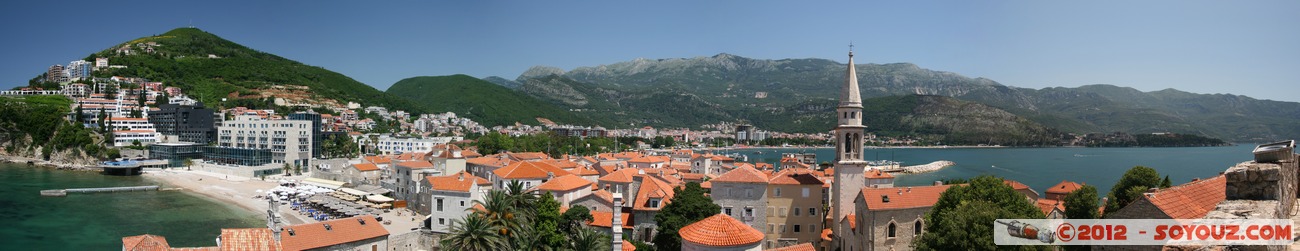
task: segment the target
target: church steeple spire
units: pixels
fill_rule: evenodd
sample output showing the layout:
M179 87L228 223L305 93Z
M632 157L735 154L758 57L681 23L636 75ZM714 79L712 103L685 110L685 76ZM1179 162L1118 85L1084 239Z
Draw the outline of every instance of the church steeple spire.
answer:
M848 65L844 83L841 90L840 103L840 107L862 107L855 66L853 59L854 54L852 49L853 45L851 43L850 45Z

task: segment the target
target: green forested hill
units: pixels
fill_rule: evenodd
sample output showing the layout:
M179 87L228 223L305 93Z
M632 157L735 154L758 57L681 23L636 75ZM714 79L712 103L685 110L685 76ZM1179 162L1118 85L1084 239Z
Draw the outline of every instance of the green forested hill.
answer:
M144 37L117 45L87 57L88 62L97 57L108 57L112 65L123 65L128 67L97 72L96 77L122 76L127 77L139 77L183 88L187 94L208 103L213 103L232 93L247 93L251 90L265 88L275 85L297 85L309 87L312 94L320 98L334 99L344 103L350 101L360 103L364 106L379 106L416 113L424 113L424 109L405 100L392 96L344 75L319 67L307 65L281 57L249 48L195 28L178 28L157 36Z
M567 110L508 88L466 75L452 75L450 76L428 76L403 79L390 86L387 93L412 101L427 108L432 112L455 112L458 116L470 118L488 127L496 125L511 125L517 122L534 125L539 124L535 118L542 117L559 123L578 124L594 124L591 119L578 116Z

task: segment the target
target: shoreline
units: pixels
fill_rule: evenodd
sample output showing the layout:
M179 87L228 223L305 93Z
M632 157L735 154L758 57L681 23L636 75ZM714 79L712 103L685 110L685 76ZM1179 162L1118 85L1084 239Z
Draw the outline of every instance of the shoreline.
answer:
M179 188L179 191L218 202L223 205L242 209L261 220L265 220L266 203L265 199L256 199L252 197L259 194L256 190L268 191L278 185L278 183L256 180L240 177L226 177L226 175L196 171L170 170L150 170L142 173L142 177L159 183L166 188ZM290 210L288 206L282 205L279 211L285 225L293 225L313 222L302 218Z

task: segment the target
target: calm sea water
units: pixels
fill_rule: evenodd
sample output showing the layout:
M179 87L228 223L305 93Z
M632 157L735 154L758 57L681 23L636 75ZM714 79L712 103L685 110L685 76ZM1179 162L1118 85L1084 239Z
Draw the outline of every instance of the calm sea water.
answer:
M184 192L166 191L85 194L70 194L66 197L41 197L38 191L48 189L153 185L157 184L141 177L107 176L92 172L63 171L17 164L0 163L0 222L0 242L7 247L20 247L25 250L121 250L121 237L144 234L164 235L172 247L215 246L215 239L223 228L259 227L265 225L261 220L262 216Z
M895 183L901 186L928 185L937 180L952 178L967 178L985 174L1016 180L1029 186L1041 194L1047 188L1064 180L1068 180L1095 186L1103 196L1127 169L1140 165L1155 168L1162 176L1169 175L1174 184L1186 183L1194 178L1205 178L1214 176L1235 164L1252 159L1253 144L1221 147L1165 148L984 148L914 149L867 149L864 153L865 158L900 161L905 165L918 165L940 160L954 161L956 165L933 173L897 175ZM818 162L833 162L833 148L791 149L754 148L754 149L732 151L747 154L750 162L778 163L782 153L795 152L810 152L818 154Z

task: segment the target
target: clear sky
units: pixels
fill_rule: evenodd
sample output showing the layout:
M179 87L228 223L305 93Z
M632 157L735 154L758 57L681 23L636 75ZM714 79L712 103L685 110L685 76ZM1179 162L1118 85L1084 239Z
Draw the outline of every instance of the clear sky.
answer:
M383 90L400 79L415 76L460 74L514 78L534 64L570 69L644 58L682 58L727 53L759 59L824 58L844 62L847 43L856 43L857 63L911 62L926 68L997 80L1005 85L1035 88L1109 83L1149 91L1171 88L1200 93L1229 93L1276 100L1300 102L1300 1L919 1L856 1L436 1L110 1L4 1L0 6L0 88L22 85L52 64L63 64L128 40L191 25L244 45L312 65L336 71Z

